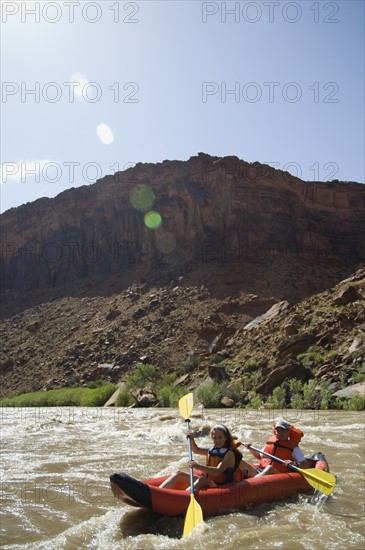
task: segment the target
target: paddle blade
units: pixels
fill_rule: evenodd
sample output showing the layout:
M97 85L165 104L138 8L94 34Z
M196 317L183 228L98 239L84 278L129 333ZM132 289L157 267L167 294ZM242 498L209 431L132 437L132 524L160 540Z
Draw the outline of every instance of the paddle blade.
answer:
M190 502L187 511L184 524L183 537L187 537L196 526L203 522L203 515L201 507L197 501L196 501L193 493L191 493L190 498Z
M192 410L193 406L193 395L192 393L188 393L183 397L179 400L179 410L182 417L186 420L188 419Z
M302 469L298 468L298 470L301 474L311 486L323 493L329 495L333 493L336 483L336 479L334 475L324 471L315 468L309 469Z

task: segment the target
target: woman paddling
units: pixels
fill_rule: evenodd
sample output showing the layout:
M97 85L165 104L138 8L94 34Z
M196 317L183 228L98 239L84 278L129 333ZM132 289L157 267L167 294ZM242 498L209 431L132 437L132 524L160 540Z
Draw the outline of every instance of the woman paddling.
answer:
M241 443L235 440L226 426L222 425L216 425L212 429L210 433L213 445L209 448L201 448L196 444L191 431L187 435L190 439L193 453L206 456L206 465L200 464L193 460L189 462L189 467L194 467L194 484L195 490L212 487L225 484L234 481L235 473L242 459L242 454L237 450L237 446ZM190 488L190 475L186 472L178 471L163 482L160 487L163 488L175 488L179 485L186 484L186 488Z

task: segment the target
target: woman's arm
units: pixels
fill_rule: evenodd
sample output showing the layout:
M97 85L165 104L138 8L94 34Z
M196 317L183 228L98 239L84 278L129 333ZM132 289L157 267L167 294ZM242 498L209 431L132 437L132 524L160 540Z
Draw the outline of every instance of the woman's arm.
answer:
M251 443L247 443L243 444L250 452L255 459L260 460L261 460L262 457L260 453L256 451L254 451L251 447Z
M188 439L189 437L190 439L192 451L193 453L201 455L207 455L207 453L209 449L205 448L202 448L197 445L194 439L192 431L187 434Z

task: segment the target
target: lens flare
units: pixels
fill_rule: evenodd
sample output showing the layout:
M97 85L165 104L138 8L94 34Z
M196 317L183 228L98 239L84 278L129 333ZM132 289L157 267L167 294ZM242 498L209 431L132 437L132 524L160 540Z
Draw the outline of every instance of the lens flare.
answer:
M152 189L146 185L142 184L137 186L131 191L130 196L130 201L133 207L140 211L144 211L148 210L152 207L156 200L155 195Z
M160 227L162 223L162 219L160 214L158 212L154 211L150 211L145 214L144 218L144 222L146 226L150 229L156 229Z
M77 83L77 84L73 89L75 95L77 99L81 101L84 99L83 95L84 89L89 83L89 81L86 76L80 73L74 73L76 74L72 74L69 80L72 83Z
M161 227L161 230L156 231L155 236L155 241L157 249L164 254L168 254L174 251L176 244L175 238L173 234L168 231L164 231Z
M99 138L102 143L107 145L111 144L114 140L114 136L112 131L110 127L106 124L102 123L97 126L97 127L96 131Z

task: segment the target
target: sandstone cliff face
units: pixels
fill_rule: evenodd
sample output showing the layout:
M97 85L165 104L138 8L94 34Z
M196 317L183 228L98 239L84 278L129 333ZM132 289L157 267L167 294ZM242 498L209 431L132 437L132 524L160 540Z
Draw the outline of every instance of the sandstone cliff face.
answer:
M215 264L240 265L249 262L264 262L271 258L297 256L312 262L320 260L337 265L355 265L365 257L365 185L337 182L321 183L305 182L288 174L258 163L249 164L234 157L219 158L200 154L185 161L166 161L156 164L138 164L133 168L99 180L93 185L67 190L53 199L41 199L4 213L1 217L2 236L1 269L2 290L31 290L58 287L95 275L99 276L116 274L130 277L163 277L164 272L174 276L190 266Z

